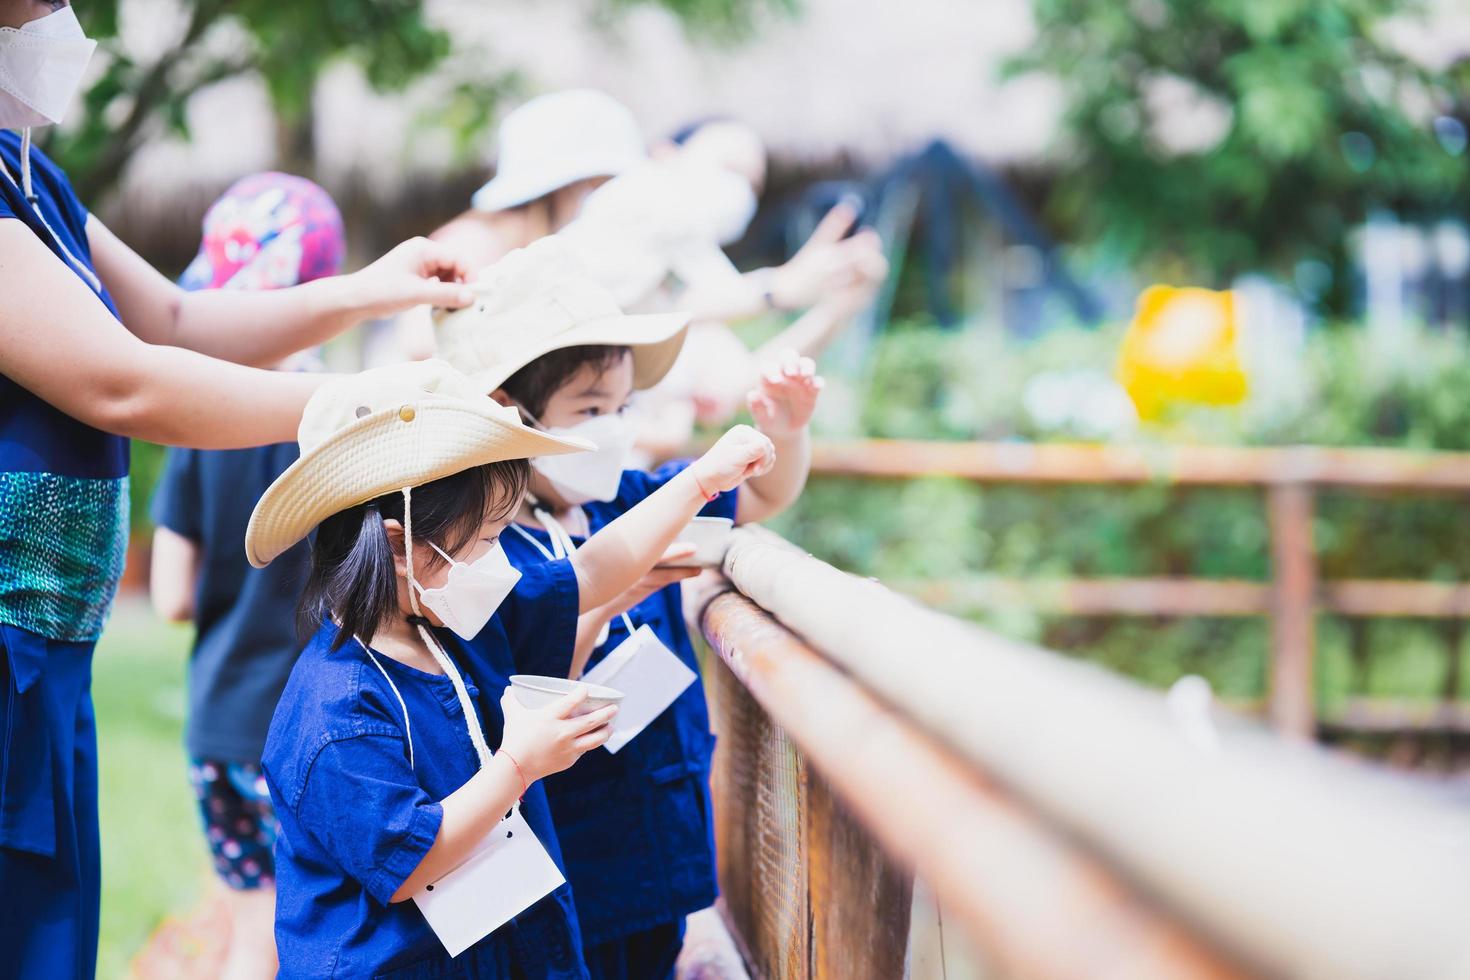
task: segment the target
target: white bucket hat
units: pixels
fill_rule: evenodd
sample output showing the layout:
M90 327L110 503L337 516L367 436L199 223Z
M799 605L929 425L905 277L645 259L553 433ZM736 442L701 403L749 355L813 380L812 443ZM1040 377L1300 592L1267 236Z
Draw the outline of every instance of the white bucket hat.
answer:
M419 486L480 465L506 460L590 450L596 447L585 440L547 435L523 424L516 409L503 407L477 390L468 379L440 360L386 366L327 382L308 401L298 432L302 456L269 486L254 509L246 531L245 548L250 564L261 568L306 536L329 516L388 493Z
M506 116L499 127L499 157L495 177L479 189L472 198L472 207L482 211L498 211L524 204L583 179L615 176L647 159L642 135L630 110L605 93L587 88L549 94L532 99Z
M491 393L521 368L551 351L582 345L626 346L632 349L635 389L646 389L659 381L670 370L682 347L690 318L687 313L632 315L623 313L610 291L593 281L555 236L548 236L525 248L512 251L469 285L479 294L478 302L461 310L436 313L438 354L470 378L480 393Z
M677 161L651 161L599 187L587 197L577 217L558 234L591 277L610 290L625 309L642 306L671 275L688 286L738 279L741 275L720 247L741 236L756 210L756 200L750 184L736 174L702 164Z

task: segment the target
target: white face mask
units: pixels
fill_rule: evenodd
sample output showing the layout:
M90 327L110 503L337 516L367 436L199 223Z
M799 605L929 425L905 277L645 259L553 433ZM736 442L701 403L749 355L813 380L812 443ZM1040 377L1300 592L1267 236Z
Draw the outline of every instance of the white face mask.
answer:
M67 6L18 28L0 28L0 128L17 129L59 123L75 96L97 43L87 38L71 7Z
M451 564L445 584L439 588L425 589L410 577L410 587L417 589L420 603L429 609L454 633L464 639L473 639L480 632L520 579L521 573L511 564L498 540L485 554L468 564L455 560L431 542L430 547Z
M634 435L623 416L615 414L594 417L573 427L555 427L545 430L552 435L580 437L591 441L598 447L593 451L532 458L531 465L552 483L558 494L569 504L578 505L592 501L608 501L616 497L628 453L632 447Z

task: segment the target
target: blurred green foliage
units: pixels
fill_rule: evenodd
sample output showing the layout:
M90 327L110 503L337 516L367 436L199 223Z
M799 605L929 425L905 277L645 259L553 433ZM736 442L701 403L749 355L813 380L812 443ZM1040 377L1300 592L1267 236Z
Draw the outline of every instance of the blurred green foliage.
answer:
M1412 62L1388 40L1390 20L1417 23L1425 5L1399 0L1032 0L1038 34L1034 45L1007 67L1011 74L1041 72L1059 81L1065 102L1064 151L1050 203L1054 219L1123 261L1148 263L1160 278L1225 285L1238 273L1263 268L1289 274L1303 260L1323 263L1337 273L1325 299L1330 309L1344 310L1348 293L1345 253L1350 231L1374 206L1437 215L1450 208L1464 212L1470 199L1463 124L1470 115L1470 62L1436 73Z
M444 110L429 118L462 140L478 135L491 121L494 102L516 79L482 51L458 50L452 32L427 19L424 0L320 0L285 4L272 0L181 0L177 19L160 18L154 7L122 0L88 0L77 12L89 34L99 41L98 60L105 68L82 97L78 123L45 132L46 149L63 162L81 198L93 206L119 181L124 166L143 143L163 128L187 136L189 102L196 93L231 78L249 76L263 78L279 115L284 139L308 117L316 78L329 63L344 59L359 63L371 85L382 92L400 89L432 72L444 85ZM741 34L762 8L790 9L793 0L602 0L588 8L588 17L600 23L620 8L650 3L670 10L692 29ZM136 57L119 33L128 18L148 18L153 32L169 38L165 45L150 45L148 57Z
M1262 495L1249 489L978 486L953 478L887 482L818 477L775 527L819 556L847 570L897 583L978 577L1185 576L1263 580L1269 576L1269 540ZM1432 449L1470 449L1470 346L1461 334L1412 333L1393 358L1385 356L1365 330L1338 328L1311 333L1304 352L1285 357L1299 366L1274 390L1259 386L1250 403L1237 410L1210 409L1178 414L1161 428L1119 434L1117 440L1149 444L1188 441L1249 445L1304 443ZM863 434L884 438L1075 440L1077 432L1041 429L1026 409L1027 384L1042 372L1091 364L1108 372L1116 351L1118 332L1061 329L1023 345L994 332L955 333L913 325L891 329L879 340L870 369L862 378L828 378L838 403L861 404ZM1153 683L1168 684L1186 672L1202 673L1228 698L1256 698L1264 692L1266 627L1261 620L1048 618L1018 609L975 615L1009 634L1093 658ZM1318 500L1315 534L1323 577L1470 580L1465 504L1460 498L1323 493ZM1318 692L1328 704L1351 693L1432 697L1445 679L1447 643L1459 644L1453 625L1381 620L1358 626L1323 618ZM835 418L828 430L849 435Z

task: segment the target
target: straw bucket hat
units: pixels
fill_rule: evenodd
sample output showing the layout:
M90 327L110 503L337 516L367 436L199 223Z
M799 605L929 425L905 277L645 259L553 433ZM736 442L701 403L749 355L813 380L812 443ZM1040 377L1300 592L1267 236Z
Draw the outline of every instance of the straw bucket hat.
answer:
M426 361L379 368L327 382L308 401L298 433L302 456L270 485L257 503L246 530L246 555L253 566L262 568L335 513L407 487L416 487L480 465L506 460L595 449L586 440L553 436L524 425L516 409L503 407L477 390L467 378L441 361Z
M685 338L689 315L684 313L629 315L622 312L611 292L590 278L556 236L548 236L525 248L513 251L483 273L470 287L479 293L479 301L461 310L436 314L438 355L469 377L481 393L491 393L522 367L551 351L582 345L628 346L632 349L635 389L646 389L662 379L677 358Z
M534 98L507 115L499 127L499 160L495 177L473 194L472 205L476 210L493 212L524 204L583 179L618 175L647 158L640 129L630 111L606 93L586 88L553 93Z

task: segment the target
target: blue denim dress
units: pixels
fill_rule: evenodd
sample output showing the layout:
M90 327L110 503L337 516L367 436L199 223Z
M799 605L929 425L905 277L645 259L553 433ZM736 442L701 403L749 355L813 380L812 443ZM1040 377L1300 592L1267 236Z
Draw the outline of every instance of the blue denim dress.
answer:
M713 902L717 895L709 774L714 744L702 682L697 679L669 708L617 754L595 749L570 769L545 780L591 963L594 948L653 930L673 934L667 927ZM673 653L698 674L699 667L683 616L681 589L676 583L649 597L628 613L635 628L647 624ZM625 471L615 500L583 505L593 534L664 485L689 464L681 460L653 472ZM541 529L517 526L502 534L501 541L511 562L527 573L546 564L551 538ZM734 492L721 495L700 512L705 516L734 518L738 496ZM611 624L608 639L591 657L593 667L628 636L621 617ZM558 665L564 677L570 661Z
M570 886L564 885L454 959L448 955L412 901L388 902L431 848L442 820L440 801L472 777L479 767L451 681L377 655L377 665L354 640L333 651L337 628L326 623L303 651L274 716L263 762L279 821L276 933L282 978L356 977L415 978L467 977L581 980L587 976ZM521 646L532 661L571 648L575 635L578 590L570 563L560 562L526 577L477 638L467 643L442 628L434 633L463 674L490 746L498 746L504 728L498 701L515 669L511 647ZM525 795L521 813L559 867L562 858L543 786L536 784Z

